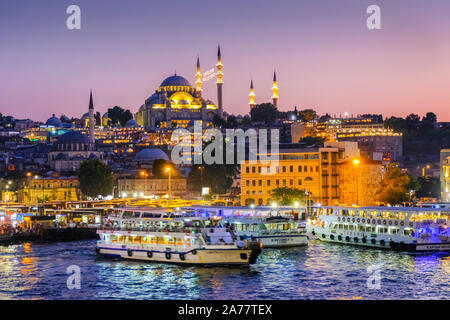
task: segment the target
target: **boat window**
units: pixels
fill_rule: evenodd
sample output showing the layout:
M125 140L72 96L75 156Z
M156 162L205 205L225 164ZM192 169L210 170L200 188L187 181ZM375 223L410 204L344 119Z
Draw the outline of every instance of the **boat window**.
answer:
M348 225L346 224L344 224L344 230L348 230Z
M358 225L358 231L363 232L365 231L365 226L361 225Z
M353 230L352 231L354 230L354 225L349 225L349 230Z

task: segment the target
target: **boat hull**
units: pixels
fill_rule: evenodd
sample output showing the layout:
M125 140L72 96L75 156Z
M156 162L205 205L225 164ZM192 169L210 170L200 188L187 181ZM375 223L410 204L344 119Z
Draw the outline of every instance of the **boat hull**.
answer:
M101 255L117 258L149 262L170 263L188 265L248 265L252 263L252 259L257 260L251 249L195 249L183 252L177 252L128 248L116 247L109 245L98 244L96 248L97 253Z
M337 243L349 245L353 245L381 249L385 249L399 251L417 252L436 251L450 251L450 242L435 242L413 243L404 242L406 240L399 237L391 239L388 237L379 235L376 237L372 237L371 234L363 233L334 233L327 229L319 227L310 226L307 228L308 232L308 237L312 240L318 240L326 242Z
M264 248L276 248L291 247L304 246L308 245L308 239L306 234L301 235L279 235L257 236L253 236L254 239L258 240ZM240 236L240 240L247 240L252 238L251 236Z

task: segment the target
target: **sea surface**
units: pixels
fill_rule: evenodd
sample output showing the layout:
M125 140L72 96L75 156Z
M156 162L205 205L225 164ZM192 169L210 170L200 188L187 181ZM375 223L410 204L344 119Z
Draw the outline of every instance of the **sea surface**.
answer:
M265 249L254 266L246 267L186 267L167 264L123 261L98 257L94 250L96 240L48 244L23 244L0 248L0 299L276 299L450 299L450 253L434 253L422 254L402 253L312 241L307 247L284 249ZM74 265L80 269L79 288L69 289L68 285L78 284L67 270Z

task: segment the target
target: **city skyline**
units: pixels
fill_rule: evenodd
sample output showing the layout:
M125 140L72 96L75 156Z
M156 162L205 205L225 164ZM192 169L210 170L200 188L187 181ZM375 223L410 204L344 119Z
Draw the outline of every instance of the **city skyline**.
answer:
M89 90L93 89L96 110L101 113L116 105L130 109L134 114L165 78L176 72L195 85L196 60L199 55L203 73L215 67L218 42L221 46L224 78L224 112L243 115L249 112L249 80L253 79L256 103L271 102L273 70L277 71L280 111L313 108L320 114L357 114L372 113L403 117L413 112L423 116L429 111L437 113L438 121L450 121L448 110L450 97L446 87L450 76L450 36L445 33L450 24L445 14L450 8L450 4L444 1L398 1L394 4L384 1L339 1L284 1L282 5L266 1L229 1L224 3L200 1L185 2L174 1L170 4L136 1L131 4L123 1L107 2L75 1L81 8L82 30L68 30L65 23L67 18L66 9L72 2L36 2L0 3L0 13L9 19L0 19L0 38L7 49L2 52L2 70L0 104L2 114L44 121L52 114L82 117L89 100ZM382 30L368 30L366 26L366 9L372 3L381 7ZM202 84L204 97L217 103L215 77Z

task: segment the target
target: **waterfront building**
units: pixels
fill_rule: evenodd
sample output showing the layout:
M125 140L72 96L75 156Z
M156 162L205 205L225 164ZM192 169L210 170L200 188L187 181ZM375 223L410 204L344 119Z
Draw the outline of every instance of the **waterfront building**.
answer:
M441 168L440 172L441 190L441 198L443 202L450 202L450 149L442 149L440 152L440 164Z
M330 148L311 148L279 149L279 161L266 164L260 162L256 163L249 161L241 162L241 205L249 205L253 203L259 205L270 205L271 193L272 190L279 187L286 187L300 189L306 189L310 195L310 199L326 205L339 203L338 166L344 159L344 149L328 147Z
M339 164L339 203L347 205L372 206L377 204L375 200L375 194L377 191L382 179L382 162L372 160L362 157L359 158L349 159Z
M79 182L77 177L71 176L69 177L32 177L28 178L24 186L18 190L18 201L27 204L43 203L42 200L49 201L75 201L79 200L80 196Z
M122 177L117 180L119 196L124 197L132 197L155 196L163 197L168 195L170 191L172 197L186 198L187 194L187 181L183 178L173 178L169 180L168 178L164 179L160 179L152 177L142 177L139 174L133 177Z

